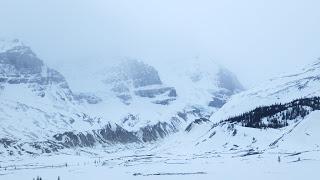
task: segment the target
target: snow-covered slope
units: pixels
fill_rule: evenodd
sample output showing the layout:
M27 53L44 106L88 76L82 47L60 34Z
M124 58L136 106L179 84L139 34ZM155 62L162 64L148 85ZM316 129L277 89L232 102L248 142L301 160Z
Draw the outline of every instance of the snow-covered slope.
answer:
M191 123L185 130L178 133L168 139L158 148L159 152L166 151L179 154L184 153L189 154L196 153L200 154L213 153L224 153L237 154L244 157L246 156L263 154L268 153L296 153L318 151L320 150L319 132L317 132L319 120L319 108L302 117L297 115L290 120L288 120L288 124L279 128L271 128L247 127L240 123L229 121L225 121L217 123L213 123L207 119L198 119ZM279 121L285 121L280 117L275 116L275 119ZM317 106L320 107L320 103L317 101Z
M209 151L229 151L233 152L242 151L247 151L253 153L262 153L270 151L279 152L298 152L319 150L320 148L319 134L317 129L320 127L318 125L319 111L313 111L303 119L299 117L289 125L280 129L268 128L264 129L244 127L238 124L220 123L212 126L212 128L204 133L200 137L194 144L198 151L204 152Z
M286 150L291 150L293 149L297 151L311 151L315 149L320 149L320 130L319 132L320 122L319 120L320 116L320 111L315 111L308 116L297 126L292 131L292 132L287 134L279 139L277 144L278 148L285 151Z
M187 152L193 153L220 152L226 152L230 153L237 152L241 152L245 155L259 154L271 151L279 152L296 151L311 151L319 149L318 133L314 132L317 128L310 125L316 125L316 121L319 116L320 104L319 98L320 88L319 84L320 70L320 61L319 61L305 68L300 72L295 74L273 79L255 88L244 91L241 93L233 95L227 103L210 117L210 119L201 118L192 122L186 127L185 131L177 134L173 137L166 141L160 149L170 149L176 152L181 152L181 146Z
M320 88L319 84L320 70L320 61L319 61L305 68L300 72L295 74L273 79L257 87L232 96L228 102L220 109L210 117L210 120L200 121L206 123L191 123L186 130L182 137L175 140L175 144L180 144L180 146L189 146L192 151L196 149L201 152L214 151L245 151L249 154L257 154L272 150L285 152L290 151L310 151L319 149L319 135L315 132L318 127L316 122L319 117L320 104L319 99Z
M254 109L259 106L271 105L277 103L286 103L299 98L308 97L320 96L320 59L314 63L302 69L300 72L272 79L267 82L263 83L259 86L243 92L238 94L234 96L216 113L211 117L211 121L217 122L221 121L233 116L239 115L243 113Z

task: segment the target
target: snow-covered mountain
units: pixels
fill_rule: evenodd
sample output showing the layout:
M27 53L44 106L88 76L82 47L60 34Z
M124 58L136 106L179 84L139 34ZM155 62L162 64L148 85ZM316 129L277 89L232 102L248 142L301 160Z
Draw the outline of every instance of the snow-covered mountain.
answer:
M197 60L185 62L184 66L176 66L172 65L167 69L174 69L166 72L159 71L153 67L137 60L126 59L108 67L103 71L93 75L94 79L98 79L96 92L93 93L104 101L93 106L87 107L92 112L106 118L117 122L127 129L135 131L142 127L150 125L154 125L160 122L172 124L172 122L180 124L196 118L207 117L209 116L223 105L230 96L244 89L233 74L212 61L212 63L209 68ZM198 66L197 71L190 72L190 70L194 70L195 62ZM206 68L201 69L199 65Z
M101 71L92 73L88 85L84 81L84 86L90 86L91 91L84 93L75 93L69 86L64 76L57 71L49 67L27 46L18 40L0 40L0 177L23 177L12 172L28 171L27 177L34 176L29 169L41 170L47 177L49 170L53 170L52 176L61 175L80 174L80 179L84 179L83 174L99 174L110 171L101 168L116 169L130 177L173 175L174 179L178 175L204 175L211 180L210 175L218 173L212 171L223 166L227 171L219 175L224 177L236 163L248 169L263 165L268 169L283 161L283 168L288 169L288 163L298 162L313 168L319 166L320 138L318 129L320 112L319 82L320 78L320 60L297 73L272 79L253 89L245 90L234 75L219 64L200 59L187 60L183 63L175 62L165 66L150 65L138 60L127 59L110 64ZM278 165L273 171L278 173Z
M203 153L215 151L224 152L244 152L250 155L273 151L281 151L286 152L293 142L298 144L299 150L303 149L307 151L319 148L319 143L314 141L318 136L313 125L320 109L319 90L320 63L316 62L298 73L273 79L255 88L244 91L242 86L234 75L220 65L199 59L187 60L184 64L174 63L167 67L152 66L138 60L126 59L109 65L102 71L92 73L92 91L87 93L74 93L69 86L65 78L57 71L46 66L44 62L38 58L30 48L18 40L1 41L0 64L0 151L2 155L15 155L48 153L60 151L70 148L88 148L95 149L108 146L123 145L127 147L138 146L155 142L155 150L160 151L181 152L182 146L185 152L196 153ZM299 139L309 143L303 145L299 144L295 139Z
M57 149L53 145L54 135L68 131L79 130L86 130L94 127L93 123L100 119L93 117L88 117L81 109L81 104L87 102L97 102L94 97L74 94L69 87L64 77L57 71L46 66L35 54L30 48L18 40L1 40L0 45L1 49L0 56L0 120L1 138L0 142L5 149L4 152L14 150L23 153L29 151L28 149L40 149L40 151L50 152ZM35 143L44 144L46 150Z
M171 66L179 69L170 72L159 73L157 69L140 61L127 59L106 67L104 71L92 74L96 84L93 92L76 94L70 88L65 78L57 71L45 65L30 48L18 40L0 40L0 50L0 126L1 130L0 135L1 151L11 154L17 152L21 154L39 152L49 152L68 147L82 147L113 143L137 143L154 141L184 129L189 123L198 118L208 117L223 105L229 97L243 89L241 85L232 73L213 62L209 67L198 61L192 61L182 66ZM165 79L161 79L161 74L166 74ZM196 71L190 71L196 66Z
M59 118L59 114L68 113L76 102L75 97L64 78L59 72L49 68L32 52L30 48L24 45L17 40L10 41L9 46L2 45L2 51L0 54L0 70L1 88L0 92L1 100L1 122L2 130L1 132L4 137L12 135L17 136L21 133L26 132L30 133L29 137L30 139L42 137L48 133L45 131L55 130L59 123L54 123L55 120L64 124L64 119L67 123L69 119ZM34 130L33 126L40 127ZM56 111L57 115L52 113Z

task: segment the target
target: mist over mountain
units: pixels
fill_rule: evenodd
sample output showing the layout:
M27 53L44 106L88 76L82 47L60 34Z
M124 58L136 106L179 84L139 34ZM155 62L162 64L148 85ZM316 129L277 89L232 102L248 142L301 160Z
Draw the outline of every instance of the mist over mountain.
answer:
M168 64L175 61L183 62L194 57L199 56L205 59L212 59L219 62L236 74L246 87L252 87L280 73L285 73L287 68L296 70L320 56L318 51L320 26L318 24L319 15L318 10L319 2L312 0L305 1L293 0L284 0L280 2L275 0L265 1L261 0L252 2L247 0L243 2L233 1L219 1L205 0L201 2L177 0L173 2L169 0L157 1L139 0L135 2L126 0L112 1L93 0L89 2L72 0L67 1L59 0L52 2L44 2L40 0L31 0L24 2L17 0L2 0L0 12L2 19L0 37L18 38L30 45L40 58L45 59L48 65L64 74L68 78L73 75L72 70L75 66L81 66L84 72L88 67L97 68L93 64L106 65L124 57L129 57L143 60L149 64L157 64L161 62Z
M320 39L319 11L320 1L312 0L301 1L295 0L265 0L221 1L211 0L193 1L177 0L173 1L127 0L95 0L87 1L67 0L44 1L40 0L1 0L0 6L0 180L49 180L156 179L208 179L267 180L274 179L285 180L318 179L317 169L320 165L320 57L319 53Z
M0 156L8 160L1 172L11 168L10 162L16 162L16 158L46 157L54 154L59 157L63 154L69 152L71 156L79 156L85 152L84 158L92 153L96 156L112 155L137 153L135 149L142 149L138 154L151 151L154 155L175 154L205 154L204 157L209 158L212 152L229 153L242 157L258 155L268 156L265 153L288 153L289 157L304 153L308 156L316 157L319 148L316 117L320 108L319 93L319 60L294 73L271 79L254 88L245 89L234 74L220 64L214 61L198 57L187 60L182 63L178 61L167 64L160 63L152 65L138 59L123 58L93 71L89 67L85 79L79 78L82 88L71 87L63 74L51 68L33 52L32 48L17 39L2 39L0 43L0 113ZM84 73L75 66L72 73ZM24 169L29 165L20 164ZM157 158L152 155L147 155L152 159ZM95 166L101 162L94 160ZM104 160L103 167L109 160ZM304 139L297 143L296 139Z
M109 141L116 143L147 141L154 141L181 130L194 118L208 117L225 103L230 96L243 90L243 88L235 75L213 62L209 68L199 60L191 61L189 65L176 66L177 70L169 75L170 80L165 81L170 84L165 84L155 68L139 60L127 59L104 68L102 72L93 72L90 77L93 81L82 86L91 86L91 91L87 92L76 93L69 86L64 76L57 71L46 66L44 61L40 60L32 50L17 39L1 41L2 52L0 53L1 77L2 121L1 126L3 130L3 141L12 142L4 148L19 148L19 154L34 153L29 149L27 153L21 146L27 144L37 143L35 150L50 152L66 147L96 145ZM110 137L104 133L113 133L116 137ZM190 67L198 66L195 72ZM10 114L16 110L14 117ZM51 145L46 144L49 139ZM10 155L17 153L10 151ZM188 87L188 91L183 89ZM76 140L78 135L80 139ZM103 136L102 140L99 136Z

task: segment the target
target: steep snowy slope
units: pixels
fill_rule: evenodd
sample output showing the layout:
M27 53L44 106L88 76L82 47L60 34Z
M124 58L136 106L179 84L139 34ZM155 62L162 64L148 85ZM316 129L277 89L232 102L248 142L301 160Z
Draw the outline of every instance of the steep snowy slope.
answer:
M300 72L293 74L272 79L265 83L263 83L259 86L243 92L233 96L227 104L211 117L211 121L217 122L221 121L233 116L239 115L245 112L252 110L258 106L267 105L271 105L277 103L286 103L299 98L308 97L320 96L320 59L314 63L301 70Z

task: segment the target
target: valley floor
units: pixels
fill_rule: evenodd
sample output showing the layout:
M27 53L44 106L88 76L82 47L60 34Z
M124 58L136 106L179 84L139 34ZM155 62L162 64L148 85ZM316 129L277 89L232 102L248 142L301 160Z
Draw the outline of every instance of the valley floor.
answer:
M81 150L77 153L72 152L61 154L46 156L32 157L20 159L7 159L0 162L0 180L31 180L39 175L44 180L57 180L59 175L60 180L94 180L117 179L175 179L179 178L188 179L213 179L230 180L235 179L239 180L258 179L262 180L265 179L298 180L303 179L314 180L319 179L320 155L320 149L311 151L299 152L278 152L270 150L263 152L242 151L216 152L210 152L199 154L177 154L163 151L155 154L153 149L144 147L134 151L128 149L124 150L114 149L114 152L108 152L98 153Z

